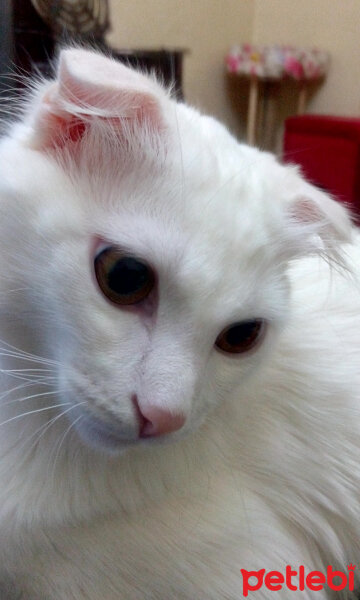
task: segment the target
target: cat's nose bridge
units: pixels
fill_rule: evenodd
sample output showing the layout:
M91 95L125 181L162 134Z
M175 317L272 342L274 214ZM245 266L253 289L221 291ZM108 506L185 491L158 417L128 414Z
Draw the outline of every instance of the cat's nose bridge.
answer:
M190 413L192 402L194 397L197 378L195 365L191 350L185 344L178 341L171 344L155 343L143 359L135 390L136 405L140 419L140 436L145 437L169 433L181 429Z

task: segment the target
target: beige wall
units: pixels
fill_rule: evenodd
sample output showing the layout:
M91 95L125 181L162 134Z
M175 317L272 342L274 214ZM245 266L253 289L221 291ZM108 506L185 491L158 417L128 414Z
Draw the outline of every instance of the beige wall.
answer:
M308 107L308 112L354 115L360 115L360 0L110 0L111 18L114 30L109 34L109 41L116 47L144 48L177 47L190 49L184 64L184 88L187 101L216 116L223 121L238 135L243 135L247 100L247 86L226 77L224 67L224 57L230 45L251 40L262 44L287 43L308 46L316 46L329 50L332 57L330 72L324 84L312 95ZM282 118L295 110L295 88L274 103L283 105Z
M147 48L186 48L190 50L184 61L184 90L187 101L216 116L236 132L241 134L241 121L233 95L234 90L228 90L224 67L224 59L229 47L236 42L249 40L252 36L254 5L253 0L110 0L111 18L113 30L107 38L114 47Z
M311 100L308 107L309 112L351 115L360 114L360 0L255 0L255 10L253 34L253 41L266 44L279 43L291 43L296 45L315 46L330 51L331 55L331 66L327 79Z

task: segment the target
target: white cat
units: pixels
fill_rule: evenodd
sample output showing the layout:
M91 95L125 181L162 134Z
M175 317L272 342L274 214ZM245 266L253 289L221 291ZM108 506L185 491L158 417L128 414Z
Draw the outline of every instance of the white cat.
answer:
M0 333L1 343L0 446L0 600L237 600L241 598L352 598L360 580L360 327L359 244L346 210L303 180L295 168L280 166L272 156L239 144L218 122L172 100L157 82L93 52L72 48L61 53L56 80L37 85L21 122L14 125L0 144ZM300 570L321 572L317 579L302 581ZM287 566L298 573L287 580ZM346 574L331 580L334 569ZM330 567L330 586L323 583Z

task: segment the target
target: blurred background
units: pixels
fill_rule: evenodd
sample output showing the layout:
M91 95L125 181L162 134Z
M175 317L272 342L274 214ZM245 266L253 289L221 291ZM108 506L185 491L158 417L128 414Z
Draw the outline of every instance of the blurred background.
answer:
M16 87L21 94L22 84L8 78L10 73L30 74L34 72L48 73L58 45L67 40L84 41L111 51L119 59L155 70L167 81L175 80L177 96L222 120L237 138L283 154L284 134L295 139L292 131L286 132L286 119L296 114L295 127L305 134L309 126L307 115L330 118L326 123L320 119L320 135L316 119L311 121L312 137L323 135L324 129L338 137L339 118L345 125L342 135L354 143L351 156L352 182L347 181L344 189L333 189L335 184L317 173L308 175L314 182L331 191L341 199L357 203L360 196L360 185L356 178L359 171L360 105L360 0L243 0L0 0L0 83L3 97L6 101L9 87ZM255 71L263 60L263 47L279 49L283 45L299 48L319 48L329 54L329 60L324 75L306 83L306 95L299 101L301 75L274 77ZM255 66L245 71L229 69L229 52L242 52L245 44L251 44L249 58ZM285 143L285 158L304 153L310 143L308 139L303 149ZM325 164L330 165L344 148L340 144Z

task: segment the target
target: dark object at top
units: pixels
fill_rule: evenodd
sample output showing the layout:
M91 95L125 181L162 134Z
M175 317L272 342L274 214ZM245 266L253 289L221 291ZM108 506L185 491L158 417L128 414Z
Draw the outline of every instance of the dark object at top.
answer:
M91 0L79 0L78 4L69 1L55 2L51 3L47 0L13 0L13 61L15 69L23 75L41 74L50 78L53 74L51 63L54 57L57 43L59 39L66 42L72 40L88 43L94 48L102 50L128 65L142 69L148 72L154 71L167 87L173 85L175 94L178 99L183 99L182 86L182 64L184 51L163 49L157 50L116 50L108 47L104 39L104 34L109 26L107 9L101 16L98 27L92 31L88 30L77 33L70 29L62 27L60 36L45 21L34 7L41 4L55 8L67 4L75 7L84 4L91 4ZM91 13L89 17L84 16L84 26L91 23ZM23 86L19 80L18 84L20 92ZM76 23L80 23L80 12ZM53 9L47 8L49 12Z
M49 26L54 33L61 36L65 32L72 34L80 34L83 36L90 36L94 39L102 39L110 25L109 20L109 10L107 0L77 0L76 2L69 0L37 0L30 0L38 13Z

